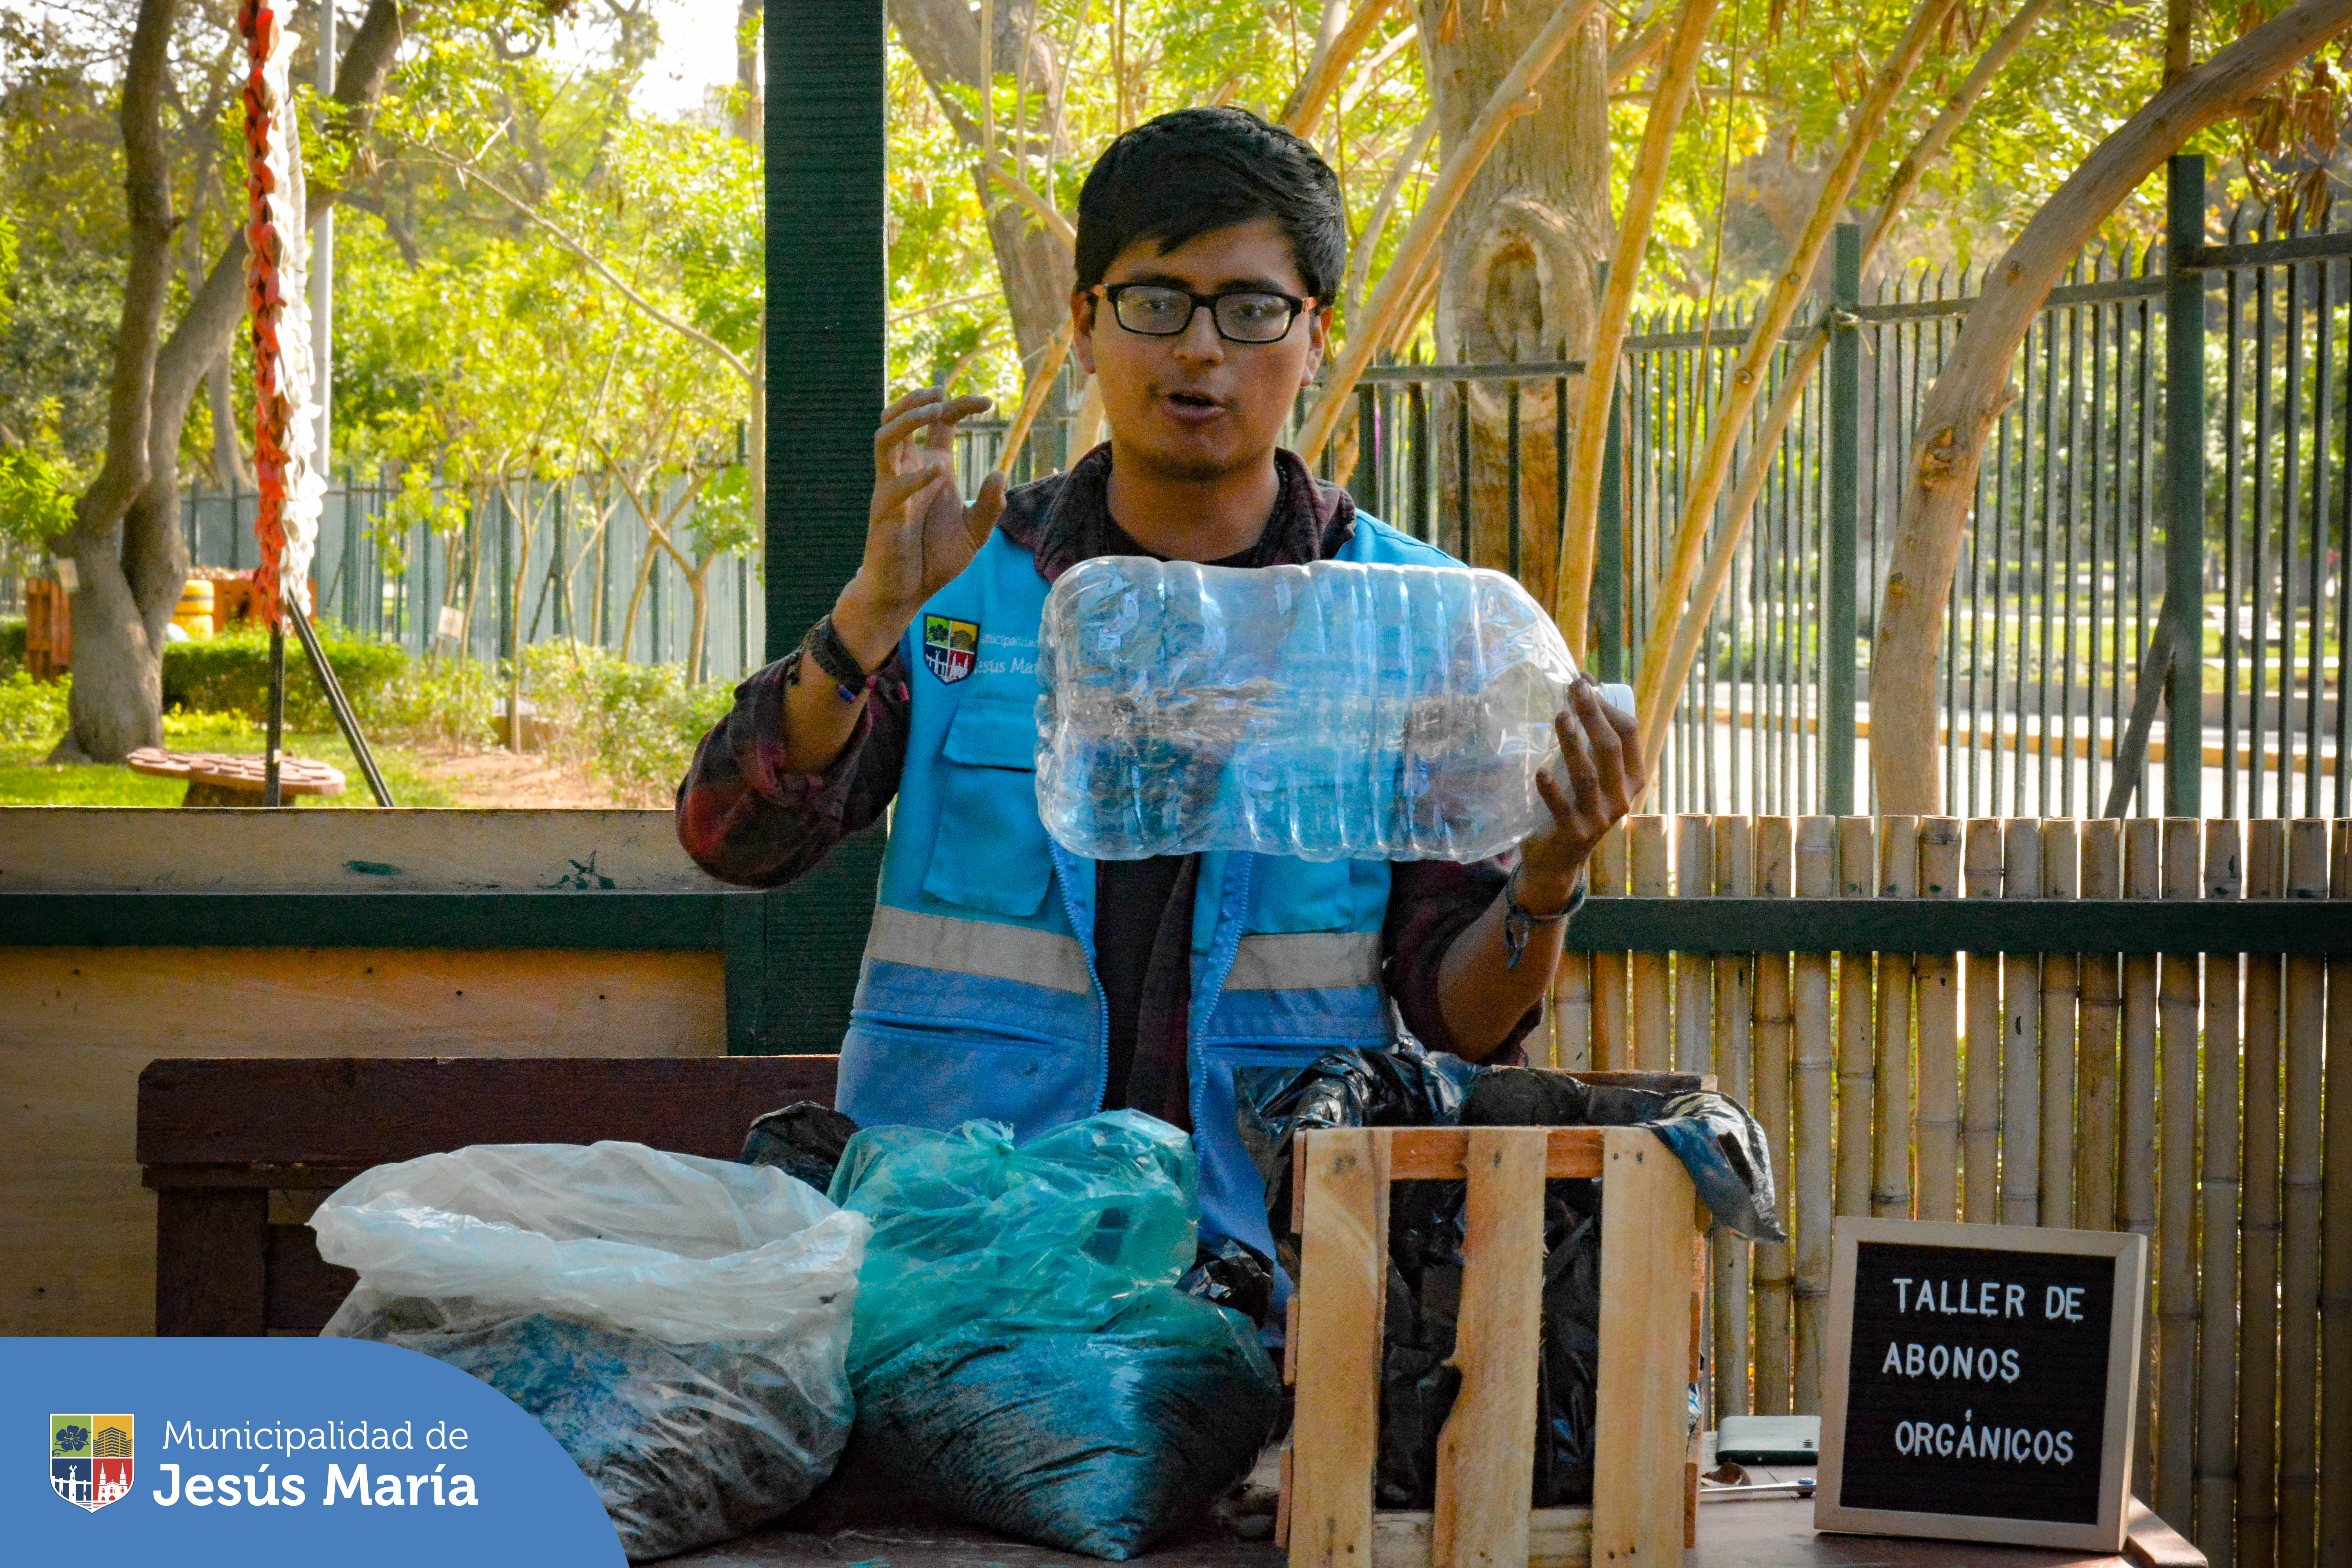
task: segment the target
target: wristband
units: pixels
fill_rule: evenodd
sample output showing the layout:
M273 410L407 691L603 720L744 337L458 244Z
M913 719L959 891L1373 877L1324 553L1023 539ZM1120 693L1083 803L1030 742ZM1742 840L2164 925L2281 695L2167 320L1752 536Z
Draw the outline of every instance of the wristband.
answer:
M803 656L833 679L844 701L855 701L867 683L868 674L840 637L829 612L810 627L801 644Z
M1553 924L1565 921L1581 902L1579 894L1572 894L1568 903L1559 910L1549 915L1537 915L1519 903L1517 894L1518 869L1515 867L1507 880L1503 893L1505 904L1504 936L1507 952L1506 968L1516 968L1526 948L1534 926Z

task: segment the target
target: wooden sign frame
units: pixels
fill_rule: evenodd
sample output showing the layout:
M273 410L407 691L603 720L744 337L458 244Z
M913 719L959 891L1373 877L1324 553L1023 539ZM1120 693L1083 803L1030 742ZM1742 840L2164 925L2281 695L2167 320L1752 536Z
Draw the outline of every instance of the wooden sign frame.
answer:
M1823 1373L1822 1451L1815 1494L1814 1528L1823 1531L2014 1544L2116 1553L2123 1552L2129 1520L2133 1428L2147 1303L2147 1240L2134 1233L1842 1217L1835 1220ZM2114 1269L2104 1417L2099 1448L2100 1490L2097 1520L2086 1524L1979 1515L1845 1507L1842 1500L1858 1246L1864 1242L2109 1258Z

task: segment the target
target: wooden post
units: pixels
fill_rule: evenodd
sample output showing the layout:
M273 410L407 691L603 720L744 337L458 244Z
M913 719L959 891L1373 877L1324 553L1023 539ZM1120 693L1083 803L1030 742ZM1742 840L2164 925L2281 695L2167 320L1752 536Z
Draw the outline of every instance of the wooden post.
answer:
M1319 1131L1310 1141L1303 1161L1300 1310L1293 1354L1299 1360L1296 1425L1317 1439L1294 1448L1289 1538L1290 1568L1371 1568L1373 1539L1371 1474L1377 1455L1382 1310L1387 1269L1388 1145L1370 1129Z
M1643 1070L1665 1070L1672 1065L1672 996L1668 954L1637 952L1631 958L1632 1000L1632 1053L1626 1065ZM1670 847L1665 817L1643 814L1625 819L1631 869L1630 891L1636 897L1664 898L1671 894Z
M1997 953L1971 952L1966 955L1965 1071L1962 1136L1965 1148L1965 1178L1962 1218L1968 1223L1998 1222L1998 1157L2000 1116L2000 1073L2002 1025L2000 960ZM1967 898L1996 898L2002 894L2004 877L2000 823L1996 819L1972 819L1966 824L1963 877Z
M2117 1223L2117 1178L2119 1110L2118 1055L2121 1021L2121 983L2118 954L2095 952L2079 957L2081 996L2077 1047L2077 1093L2079 1101L2074 1224L2081 1228L2113 1229ZM2081 888L2084 898L2107 900L2122 897L2122 821L2115 818L2095 818L2082 824Z
M2040 1222L2040 1118L2042 1100L2039 984L2040 954L2005 953L2001 959L2002 1011L2001 1224L2033 1226ZM2040 832L2037 820L2019 818L2003 825L2004 898L2036 899L2042 894Z
M1568 1071L1589 1070L1592 1066L1593 981L1592 976L1592 955L1580 950L1562 952L1551 997L1552 1026L1552 1066Z
M2325 959L2297 955L2286 959L2284 989L2285 1128L2284 1179L2279 1470L2279 1563L2282 1568L2313 1568L2317 1521L2318 1319L2320 1301L2325 994ZM2323 900L2328 886L2328 822L2300 818L2288 826L2287 894L2291 900Z
M1751 1307L1752 1243L1719 1226L1715 1231L1716 1268L1713 1321L1715 1417L1752 1413L1749 1382L1749 1317ZM1747 954L1718 954L1715 960L1715 1035L1713 1057L1721 1091L1740 1104L1753 1106L1752 1037L1756 959ZM1716 820L1714 888L1717 896L1745 897L1753 894L1754 858L1751 823L1744 816L1725 816Z
M1524 1568L1528 1562L1544 1270L1544 1201L1548 1133L1542 1128L1476 1128L1468 1131L1464 1260L1454 1364L1463 1381L1438 1442L1431 1568ZM1664 1154L1652 1137L1652 1157ZM1602 1298L1622 1286L1612 1279Z
M1794 1031L1790 954L1763 952L1756 956L1754 1110L1773 1151L1780 1218L1785 1230L1793 1230L1791 1055ZM1791 1247L1781 1244L1759 1244L1755 1248L1755 1407L1758 1414L1776 1415L1791 1413ZM1793 890L1794 858L1790 818L1766 816L1755 821L1755 886L1759 897L1789 897Z
M2159 996L2160 1181L2158 1262L2158 1390L2155 1405L2157 1450L2154 1495L2149 1500L2159 1515L2185 1529L2192 1523L2197 1301L2195 1238L2197 1110L2199 1068L2199 973L2202 961L2195 954L2167 954L2161 959ZM2164 823L2162 890L2167 899L2196 898L2200 885L2199 822L2173 817Z
M2241 1203L2238 1444L2239 1447L2237 1561L2241 1568L2273 1568L2277 1543L2277 1421L2281 1195L2281 1030L2284 982L2283 961L2273 955L2249 954L2245 959L2242 1053L2244 1109ZM2278 820L2254 820L2247 825L2246 889L2248 899L2278 899L2285 888L2285 826Z
M2039 1214L2043 1225L2064 1227L2077 1223L2074 1185L2079 970L2076 956L2071 953L2043 955L2040 994L2042 1057ZM2045 899L2074 900L2079 897L2079 825L2070 818L2042 822L2041 850L2042 894Z
M2156 961L2152 955L2134 954L2124 958L2122 1051L2122 1191L2120 1207L2123 1227L2148 1237L2152 1255L2156 1247L2158 1121L2157 1117ZM2154 819L2133 819L2125 827L2125 889L2126 898L2154 898L2161 889L2160 823ZM2148 1437L2155 1387L2154 1356L2144 1356L2136 1417L2134 1495L2147 1499L2153 1491L2154 1459ZM2147 1314L2154 1321L2154 1290L2152 1276Z
M1870 1208L1874 1152L1873 1112L1875 1090L1874 1016L1871 954L1857 952L1839 953L1836 967L1836 1089L1835 1213L1841 1215L1868 1215ZM1877 883L1877 847L1871 817L1836 817L1837 896L1851 899L1875 896Z
M1794 1286L1796 1313L1792 1395L1796 1414L1818 1414L1827 1297L1832 1256L1833 1173L1832 1078L1834 1064L1831 1000L1831 959L1826 953L1797 953L1793 959L1793 996L1795 1109L1791 1138L1797 1195ZM1807 816L1798 819L1795 855L1798 897L1832 897L1837 888L1836 817Z
M2352 1561L2352 959L2338 957L2326 961L2327 1022L2326 1100L2322 1206L2322 1383L2319 1559L2324 1564ZM2333 900L2352 900L2352 818L2336 821L2329 887Z
M1622 1069L1632 1066L1630 1025L1627 1014L1628 960L1623 952L1595 952L1591 959L1594 998L1590 1060L1595 1070ZM1588 889L1592 896L1621 895L1626 891L1628 862L1627 827L1622 824L1602 836L1588 865Z
M1959 1219L1960 1125L1958 1039L1959 1002L1958 964L1955 954L1928 954L1916 958L1918 1105L1916 1118L1917 1218L1948 1223ZM1961 824L1949 816L1919 819L1918 891L1926 898L1948 899L1957 895L1960 884Z
M1715 1071L1713 1043L1712 962L1707 954L1680 952L1674 954L1674 1068L1678 1071L1705 1074ZM1702 815L1684 815L1675 819L1675 868L1677 893L1685 897L1706 897L1713 893L1715 818Z
M1876 959L1875 1103L1876 1140L1870 1213L1880 1217L1911 1218L1913 1184L1911 1167L1914 1119L1911 1101L1913 999L1913 960L1908 953L1880 953ZM1878 897L1912 900L1918 894L1919 823L1915 816L1888 816L1880 822Z
M2212 952L2205 957L2203 1131L2201 1142L2201 1240L2199 1405L2193 1537L2213 1568L2231 1568L2235 1525L2237 1376L2236 1353L2241 1126L2240 955ZM2243 886L2239 821L2219 817L2205 824L2205 898L2235 900Z

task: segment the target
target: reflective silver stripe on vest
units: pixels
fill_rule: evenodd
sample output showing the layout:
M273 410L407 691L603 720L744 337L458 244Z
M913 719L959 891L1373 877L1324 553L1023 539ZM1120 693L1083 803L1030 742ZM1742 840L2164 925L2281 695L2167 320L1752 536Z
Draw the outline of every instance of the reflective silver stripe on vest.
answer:
M1246 935L1240 941L1235 959L1223 987L1227 991L1344 988L1377 984L1380 977L1380 933L1313 933Z
M868 957L907 965L1025 983L1075 994L1091 994L1093 987L1081 945L1072 937L1009 925L958 919L877 906L866 951Z

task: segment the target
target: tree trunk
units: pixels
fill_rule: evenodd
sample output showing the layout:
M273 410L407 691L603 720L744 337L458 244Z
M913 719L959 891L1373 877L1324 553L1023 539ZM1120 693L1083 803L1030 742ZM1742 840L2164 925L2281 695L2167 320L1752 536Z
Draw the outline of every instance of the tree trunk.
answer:
M1935 815L1942 809L1935 670L1960 542L1970 513L1983 441L2008 401L2014 353L2051 289L2114 208L2191 135L2218 121L2244 112L2269 84L2352 22L2352 0L2302 0L2165 88L2102 142L2038 212L1987 277L1983 291L1966 317L1954 351L1920 408L1910 469L1892 548L1872 671L1872 761L1881 810L1891 815Z
M212 479L220 489L255 489L257 484L251 463L247 459L236 432L236 413L231 377L233 373L229 357L225 351L205 373L213 432Z
M161 742L160 647L169 606L153 615L125 560L129 540L142 533L128 518L149 477L151 408L163 307L171 270L172 206L169 169L161 117L177 0L141 0L124 69L120 121L124 148L129 257L110 395L107 454L100 473L76 504L76 521L53 549L74 563L79 586L73 595L74 678L68 706L69 727L52 761L118 761L131 750Z
M118 336L105 465L76 507L77 521L55 549L74 561L81 588L73 600L74 674L68 730L52 760L120 762L131 749L161 742L161 662L164 632L185 581L188 559L179 522L178 450L186 414L206 371L219 363L244 306L245 227L237 223L166 342L156 346L171 263L170 171L159 109L176 0L142 0L124 73L121 111L131 240L122 321ZM366 134L403 36L397 0L373 0L344 56L334 97L352 112L342 129L353 137ZM340 194L314 181L309 187L310 211L323 212Z
M1439 361L1480 363L1580 358L1590 346L1596 313L1598 269L1610 247L1609 156L1604 22L1597 15L1577 32L1540 82L1541 105L1512 124L1475 176L1444 237L1436 318ZM1549 6L1521 4L1486 11L1482 21L1463 6L1450 42L1444 36L1448 0L1421 0L1419 22L1442 151L1456 145L1551 12ZM1558 482L1553 384L1548 377L1524 384L1520 395L1519 576L1540 601L1549 603L1556 572ZM1468 383L1471 409L1470 557L1475 565L1511 567L1507 438L1508 393L1503 383ZM1448 393L1432 413L1439 430L1437 458L1444 512L1450 517L1462 503L1454 409Z
M971 174L986 213L991 240L1023 363L1031 364L1067 315L1067 301L1074 281L1073 261L1065 247L992 182L976 158ZM966 147L981 152L982 128L944 88L980 89L982 62L979 15L962 0L888 0L889 20ZM1019 72L1024 39L1030 51L1025 77L1045 104L1032 122L1054 135L1064 67L1047 39L1038 36L1028 18L1037 0L1006 0L994 7L991 62L998 76Z

